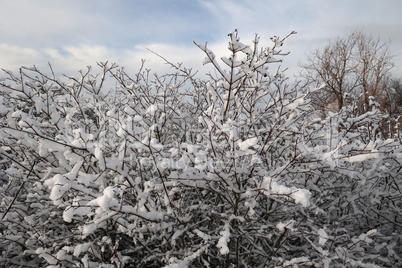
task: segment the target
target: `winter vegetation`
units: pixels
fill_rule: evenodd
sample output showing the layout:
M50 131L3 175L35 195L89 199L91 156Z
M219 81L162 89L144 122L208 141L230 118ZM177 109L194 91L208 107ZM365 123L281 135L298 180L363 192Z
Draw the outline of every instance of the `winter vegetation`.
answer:
M375 80L364 79L352 63L342 81L348 84L347 89L335 86L335 66L342 73L342 67L333 52L326 64L329 76L318 77L314 71L321 70L312 57L304 79L293 82L286 78L281 62L288 53L282 50L284 43L294 32L284 38L272 37L272 44L260 44L258 35L249 44L241 43L237 30L229 33L228 55L218 59L206 44L194 42L205 55L204 63L213 66L215 71L203 79L197 78L192 70L166 60L173 72L161 75L153 74L143 61L138 73L131 75L114 63L99 63L100 73L94 74L91 68L80 71L77 77L57 77L49 64L49 71L39 70L35 67L21 67L18 73L4 70L6 77L0 81L0 250L0 267L326 267L402 267L402 151L399 120L401 88L396 79L381 80L370 92L363 87ZM329 110L331 96L339 101ZM376 63L363 70L377 70ZM383 76L388 77L386 64ZM361 62L355 56L353 63ZM324 98L321 106L316 103Z

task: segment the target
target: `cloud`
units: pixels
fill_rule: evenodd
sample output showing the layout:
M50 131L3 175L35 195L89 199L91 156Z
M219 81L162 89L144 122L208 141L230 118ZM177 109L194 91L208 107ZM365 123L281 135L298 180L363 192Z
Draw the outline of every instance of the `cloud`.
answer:
M207 70L202 64L204 53L195 46L174 45L159 43L140 44L127 49L115 49L104 46L92 46L88 45L72 46L65 46L59 49L53 48L33 49L28 47L16 46L0 43L0 56L3 65L8 67L5 69L16 70L21 66L30 67L35 66L42 70L48 70L48 63L50 63L55 71L60 74L72 75L76 74L78 70L86 69L87 66L95 66L99 62L109 61L114 62L123 67L129 72L134 73L138 71L141 65L141 60L145 58L146 62L145 67L154 72L161 74L171 71L171 67L162 58L151 52L152 51L163 57L167 60L176 65L183 62L183 67L190 68L194 68L194 70Z
M24 65L34 65L35 62L39 62L42 58L41 53L32 48L26 47L22 47L8 44L4 43L0 43L0 55L1 61L3 66L0 66L0 68L6 68L11 70L14 69L14 70Z

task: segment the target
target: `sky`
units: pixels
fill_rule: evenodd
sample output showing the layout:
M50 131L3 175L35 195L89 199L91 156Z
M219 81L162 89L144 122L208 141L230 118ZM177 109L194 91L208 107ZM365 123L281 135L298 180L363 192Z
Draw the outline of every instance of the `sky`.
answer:
M0 68L16 71L22 66L34 66L46 71L50 62L56 73L62 73L70 76L78 73L77 71L104 61L115 62L133 74L141 67L141 59L146 59L146 67L160 74L166 73L169 68L162 59L153 54L149 50L157 53L173 63L183 63L183 66L197 70L200 76L211 70L201 64L204 58L203 52L193 44L193 40L205 44L219 56L227 56L228 33L237 28L242 42L251 45L255 34L260 35L262 46L270 46L270 36L285 36L294 30L297 34L291 36L286 42L282 50L291 52L281 65L288 68L288 76L297 74L300 69L297 64L305 62L307 55L338 37L346 37L352 30L359 29L382 40L391 42L390 51L394 56L395 67L391 72L398 77L402 77L402 0L251 0L107 0L0 0Z

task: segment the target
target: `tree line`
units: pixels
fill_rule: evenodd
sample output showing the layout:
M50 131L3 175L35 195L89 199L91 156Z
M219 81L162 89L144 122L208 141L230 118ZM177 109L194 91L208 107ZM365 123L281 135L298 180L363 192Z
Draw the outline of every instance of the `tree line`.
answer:
M367 34L362 30L356 30L344 37L339 37L329 42L326 46L317 49L308 56L306 63L299 64L302 69L301 76L317 86L324 83L324 88L312 95L312 103L321 117L326 117L331 112L335 113L340 111L348 104L356 100L357 104L353 112L354 115L360 115L368 111L374 101L386 116L382 122L381 133L386 138L400 137L400 128L402 108L402 77L392 77L390 70L394 67L392 54L389 49L390 41L384 42L377 38Z

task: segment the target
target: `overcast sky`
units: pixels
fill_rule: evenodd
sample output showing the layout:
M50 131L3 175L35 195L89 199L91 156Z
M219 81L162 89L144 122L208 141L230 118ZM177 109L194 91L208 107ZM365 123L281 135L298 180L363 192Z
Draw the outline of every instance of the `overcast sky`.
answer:
M402 77L402 0L396 0L251 0L84 0L0 0L0 68L16 71L21 66L36 66L45 70L49 61L57 72L72 75L89 65L95 66L96 62L109 60L115 62L133 72L138 70L142 58L147 59L147 66L157 72L164 72L167 67L162 60L151 54L146 48L153 50L173 62L183 62L186 67L192 67L204 74L207 70L202 64L204 56L191 40L196 40L201 43L208 41L209 47L221 56L226 55L228 38L227 33L237 28L243 43L250 44L255 34L261 35L261 41L268 45L271 35L284 36L293 30L298 31L285 44L284 49L292 52L285 58L283 66L290 68L288 74L297 72L297 62L305 60L305 54L326 44L329 39L347 36L353 29L363 28L365 32L378 36L384 41L391 41L391 51L395 56L395 66L393 74Z

